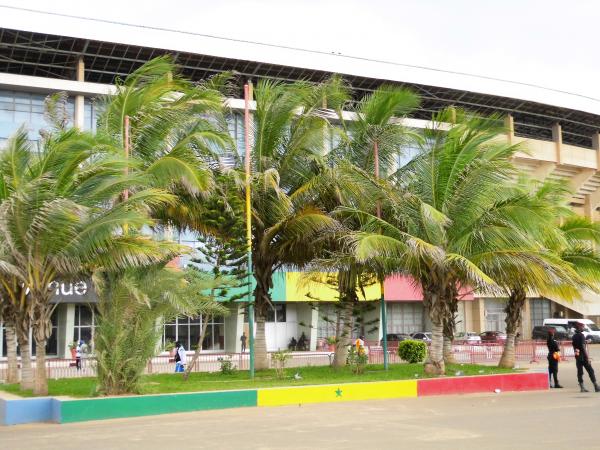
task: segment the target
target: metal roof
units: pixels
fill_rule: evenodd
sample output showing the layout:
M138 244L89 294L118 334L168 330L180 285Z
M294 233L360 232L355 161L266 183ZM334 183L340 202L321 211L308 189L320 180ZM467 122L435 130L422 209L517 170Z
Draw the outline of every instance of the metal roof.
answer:
M193 80L199 80L224 71L233 71L240 74L240 80L266 77L292 81L300 79L320 82L332 74L327 71L282 65L141 46L4 28L0 28L0 72L73 80L75 76L76 61L81 56L85 62L85 81L110 84L118 77L125 77L142 64L159 55L171 54L182 69L183 74ZM422 97L421 108L412 115L416 118L430 119L432 113L444 107L452 105L485 115L496 112L513 114L516 134L539 139L552 139L551 126L558 121L562 126L564 143L587 147L591 147L591 135L600 130L600 116L587 112L529 101L450 88L413 83L407 83L381 78L371 78L341 73L356 91L359 97L362 93L371 91L386 82L411 88Z

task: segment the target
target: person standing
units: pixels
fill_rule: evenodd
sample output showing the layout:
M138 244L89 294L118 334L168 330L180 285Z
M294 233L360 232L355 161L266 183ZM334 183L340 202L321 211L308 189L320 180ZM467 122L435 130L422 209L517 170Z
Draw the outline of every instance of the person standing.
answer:
M600 387L597 383L594 371L590 363L586 345L585 335L583 334L584 324L579 322L577 322L575 326L575 333L572 339L572 344L574 349L577 371L577 377L580 389L580 392L588 392L583 383L583 368L587 371L589 377L594 386L595 392L600 392Z
M186 356L185 348L183 346L179 341L176 342L175 353L175 372L185 372Z
M77 345L76 348L75 354L76 366L76 370L81 370L81 360L83 349L84 342L83 340L79 340Z
M246 344L247 338L245 334L245 332L244 331L240 338L241 344L241 351L242 353L246 351Z
M560 349L558 343L555 338L555 328L550 328L548 331L547 345L548 349L548 357L547 355L548 363L549 381L550 387L559 388L563 388L558 381L558 366L560 358ZM554 378L554 385L552 385L552 378Z

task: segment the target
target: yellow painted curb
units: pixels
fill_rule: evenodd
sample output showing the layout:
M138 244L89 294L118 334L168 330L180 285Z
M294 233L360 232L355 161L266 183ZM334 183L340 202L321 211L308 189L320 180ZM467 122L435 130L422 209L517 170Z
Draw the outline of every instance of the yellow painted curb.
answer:
M301 386L289 388L280 388L258 389L257 406L275 406L295 404L335 402L341 402L362 400L396 398L407 397L417 397L417 381L405 380L401 381L393 381L358 383L337 384L313 386Z

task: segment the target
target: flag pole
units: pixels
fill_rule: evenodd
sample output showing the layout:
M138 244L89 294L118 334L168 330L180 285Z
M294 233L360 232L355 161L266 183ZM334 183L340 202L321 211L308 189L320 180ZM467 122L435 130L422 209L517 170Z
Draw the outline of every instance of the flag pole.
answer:
M247 82L244 86L244 99L245 103L244 116L245 170L245 201L246 223L247 265L247 292L248 312L249 334L249 367L250 377L254 379L255 371L255 353L254 330L254 303L252 297L252 240L251 221L252 217L251 208L251 184L250 179L251 175L250 154L250 113L249 109L250 97L250 87Z

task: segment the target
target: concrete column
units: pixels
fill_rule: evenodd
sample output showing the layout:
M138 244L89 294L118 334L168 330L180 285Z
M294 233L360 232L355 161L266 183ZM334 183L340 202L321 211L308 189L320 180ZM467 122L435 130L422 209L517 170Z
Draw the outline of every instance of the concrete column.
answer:
M472 308L472 315L473 325L474 329L472 331L480 333L484 331L486 326L485 311L485 298L478 298L473 301Z
M309 350L315 351L317 347L317 341L318 311L317 307L313 308L310 304L306 303L296 303L297 313L297 318L298 328L297 333L299 336L304 332L309 340L310 344Z
M559 123L555 123L552 127L552 138L555 143L556 147L556 162L557 164L561 164L561 159L562 137L562 129L560 124Z
M237 353L241 352L241 343L240 338L244 331L244 319L243 308L236 304L231 309L230 315L225 317L224 321L225 345L225 351L230 352ZM246 329L246 337L248 333Z
M63 312L59 316L59 324L64 322L64 328L63 339L59 338L58 347L58 351L59 355L66 358L70 358L71 352L70 354L69 344L71 344L73 340L74 327L75 317L75 304L68 303L63 306Z
M597 132L592 135L592 147L596 152L596 162L597 166L596 169L600 171L600 132Z
M74 126L81 130L85 129L84 128L84 119L85 99L83 95L75 95L74 116ZM84 82L85 68L84 61L82 57L80 57L77 62L76 71L76 80L80 82Z
M514 138L514 120L513 115L509 114L505 117L505 125L508 143L512 145Z
M521 339L526 340L530 339L532 334L531 310L531 299L527 298L522 312Z

